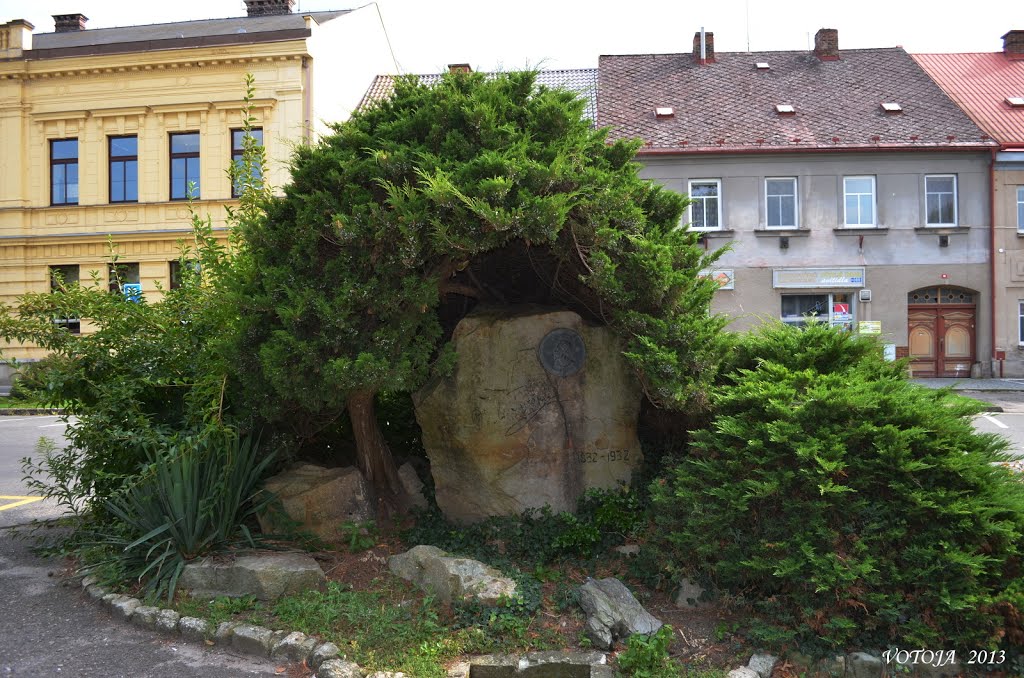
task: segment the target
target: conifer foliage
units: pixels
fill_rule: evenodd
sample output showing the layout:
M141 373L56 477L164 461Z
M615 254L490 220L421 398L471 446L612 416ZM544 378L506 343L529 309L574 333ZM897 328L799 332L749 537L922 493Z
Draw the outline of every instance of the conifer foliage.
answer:
M695 432L689 455L653 487L655 511L675 572L703 579L726 591L744 596L771 617L773 623L760 627L763 641L806 644L823 649L883 647L894 642L902 647L989 648L1003 642L1019 648L1024 635L1020 619L1024 600L1019 585L1024 518L1024 483L1004 466L1006 442L999 436L975 433L970 420L981 406L950 392L925 389L906 380L904 363L884 363L878 345L814 322L804 330L777 324L741 339L723 385L713 398L714 418L710 429Z
M567 306L618 331L651 399L661 407L680 408L700 394L715 373L720 355L719 331L726 321L707 312L716 285L697 274L714 261L691 233L678 227L684 198L638 178L634 143L609 143L583 116L584 102L569 92L538 87L532 72L497 75L450 74L428 87L413 78L398 80L392 97L356 114L315 145L297 148L285 196L268 203L265 218L245 227L249 274L239 290L242 318L239 370L250 402L267 418L306 436L348 410L362 470L383 497L401 498L394 465L374 418L374 399L377 393L414 391L434 372L443 372L451 366L452 352L443 348L455 321L476 303L537 303Z

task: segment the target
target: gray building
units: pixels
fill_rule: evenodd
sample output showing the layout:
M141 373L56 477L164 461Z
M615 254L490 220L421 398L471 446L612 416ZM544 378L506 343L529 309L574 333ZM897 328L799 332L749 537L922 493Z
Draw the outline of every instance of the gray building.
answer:
M644 140L638 155L645 175L693 200L683 218L710 249L731 246L710 274L722 283L713 308L734 317L732 328L744 331L768 317L801 324L809 314L862 333L879 333L899 356L911 356L914 374L962 376L990 373L992 353L989 253L989 160L994 143L958 108L901 48L839 51L837 31L821 29L813 52L715 53L712 33L695 35L692 53L600 57L597 124L611 127L611 138L633 137Z

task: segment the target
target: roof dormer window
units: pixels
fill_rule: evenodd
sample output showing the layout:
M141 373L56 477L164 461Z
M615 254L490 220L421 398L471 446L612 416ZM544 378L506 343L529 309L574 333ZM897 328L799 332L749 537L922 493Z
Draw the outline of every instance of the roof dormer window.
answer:
M674 117L674 109L671 107L655 107L655 114L657 118L661 119Z
M1024 97L1007 97L1006 101L1011 107L1018 108L1024 108Z
M777 104L775 108L778 114L783 115L788 115L795 114L795 107L791 104Z
M903 111L901 104L894 102L881 102L881 108L887 113L899 113Z

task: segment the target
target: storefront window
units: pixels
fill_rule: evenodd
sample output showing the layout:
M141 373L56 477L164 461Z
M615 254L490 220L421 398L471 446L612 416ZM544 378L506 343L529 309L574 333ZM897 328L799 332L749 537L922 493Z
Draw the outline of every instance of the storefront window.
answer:
M830 293L828 294L782 294L781 317L782 321L788 324L801 326L805 324L810 317L852 331L854 320L853 294L848 293Z

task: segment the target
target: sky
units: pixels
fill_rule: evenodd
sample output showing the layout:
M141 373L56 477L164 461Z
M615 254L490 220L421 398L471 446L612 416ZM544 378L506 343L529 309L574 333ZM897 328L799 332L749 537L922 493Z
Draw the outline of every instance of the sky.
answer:
M840 49L902 46L911 53L1001 51L1001 36L1010 29L1024 29L1024 0L975 0L968 2L925 0L680 0L629 0L614 3L597 0L376 0L402 73L437 73L451 63L469 63L477 70L509 70L522 67L563 68L595 67L600 54L666 53L691 51L693 33L703 28L714 33L717 51L806 50L813 44L813 34L821 27L838 28ZM0 0L0 23L19 18L32 22L37 33L53 31L52 14L82 13L89 17L88 28L158 23L245 15L243 0L176 0L168 3L149 0ZM310 11L354 8L365 4L364 0L297 0L297 10Z

